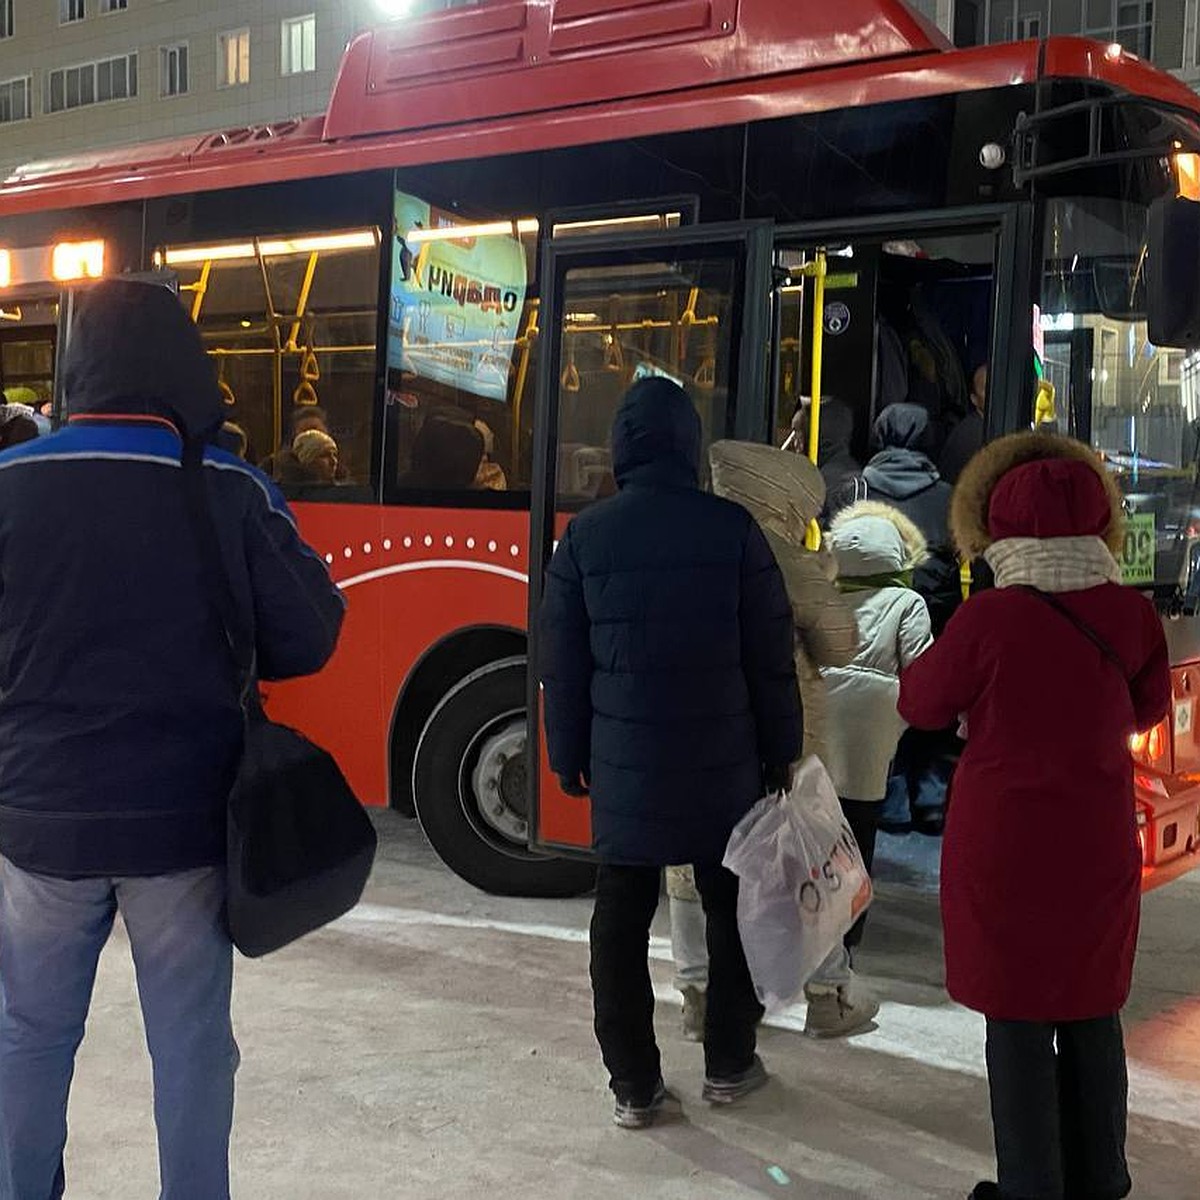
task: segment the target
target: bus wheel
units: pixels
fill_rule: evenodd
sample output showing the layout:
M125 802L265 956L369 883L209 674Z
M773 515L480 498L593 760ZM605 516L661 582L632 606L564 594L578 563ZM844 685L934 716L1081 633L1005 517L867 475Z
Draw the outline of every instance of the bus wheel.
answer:
M446 694L427 721L417 748L413 771L413 788L417 814L427 838L442 859L455 873L480 889L494 894L545 898L575 896L592 889L596 869L588 863L539 854L528 848L529 793L527 784L526 661L522 658L495 662L467 676Z

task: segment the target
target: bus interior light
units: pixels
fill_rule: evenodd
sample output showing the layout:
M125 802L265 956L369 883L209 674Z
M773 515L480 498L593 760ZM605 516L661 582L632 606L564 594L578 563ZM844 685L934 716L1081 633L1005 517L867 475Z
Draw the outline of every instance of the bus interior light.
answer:
M677 212L629 215L629 216L562 222L555 223L552 228L552 236L574 235L625 230L650 229L676 229L682 224L682 214Z
M207 262L228 262L253 259L259 254L265 257L275 257L350 249L370 249L377 245L377 233L374 228L323 235L308 235L291 238L275 238L257 243L247 242L188 247L169 248L155 259L168 266L198 265Z
M537 218L523 218L515 220L490 222L468 225L444 226L433 228L412 228L405 234L405 241L410 245L439 241L454 241L486 237L537 234L540 226Z
M104 275L106 246L103 239L79 242L66 242L55 244L52 254L52 276L57 282L69 282L87 279L99 279Z
M230 261L255 258L255 249L253 243L240 243L217 246L208 246L168 249L162 257L166 266L197 265L205 262Z
M10 252L5 249L0 249L0 288L4 288L9 287L12 281L12 257Z
M1200 201L1200 154L1179 151L1172 156L1179 197L1192 201Z
M373 229L362 230L326 235L307 236L291 239L280 239L261 242L258 247L262 255L271 257L295 254L303 254L355 249L373 249L377 244L377 232Z

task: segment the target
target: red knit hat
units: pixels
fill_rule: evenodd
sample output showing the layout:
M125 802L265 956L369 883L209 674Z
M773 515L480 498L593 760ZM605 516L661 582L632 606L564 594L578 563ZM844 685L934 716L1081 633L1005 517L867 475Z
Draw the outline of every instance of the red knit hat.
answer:
M1113 517L1109 496L1095 468L1083 461L1068 459L1043 459L1025 463L1005 473L993 488L988 507L988 533L995 540L1018 537L1041 539L1080 536L1105 537Z

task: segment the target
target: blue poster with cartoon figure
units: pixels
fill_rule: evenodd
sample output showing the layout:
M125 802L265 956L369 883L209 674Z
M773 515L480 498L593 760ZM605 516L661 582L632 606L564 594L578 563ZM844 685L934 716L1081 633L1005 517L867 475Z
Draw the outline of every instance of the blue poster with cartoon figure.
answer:
M396 191L388 345L388 367L477 396L502 402L508 399L509 376L527 289L527 253L516 230L507 222L478 223L435 208L419 198Z

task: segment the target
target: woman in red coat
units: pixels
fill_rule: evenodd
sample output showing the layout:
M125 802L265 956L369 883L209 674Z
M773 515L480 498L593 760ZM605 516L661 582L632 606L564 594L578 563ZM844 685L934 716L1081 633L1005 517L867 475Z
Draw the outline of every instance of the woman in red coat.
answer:
M1124 1153L1128 1083L1119 1013L1129 994L1139 919L1140 872L1129 736L1156 724L1167 712L1171 695L1166 646L1158 617L1148 600L1120 585L1120 571L1110 551L1122 538L1121 497L1096 456L1083 444L1050 435L1019 434L991 444L963 471L950 515L959 551L967 558L985 557L997 586L970 599L953 617L942 636L902 677L899 711L912 726L934 730L965 717L968 741L956 776L944 842L941 896L948 990L953 998L987 1017L987 1058L1000 1183L979 1185L976 1200L1119 1200L1132 1190Z

